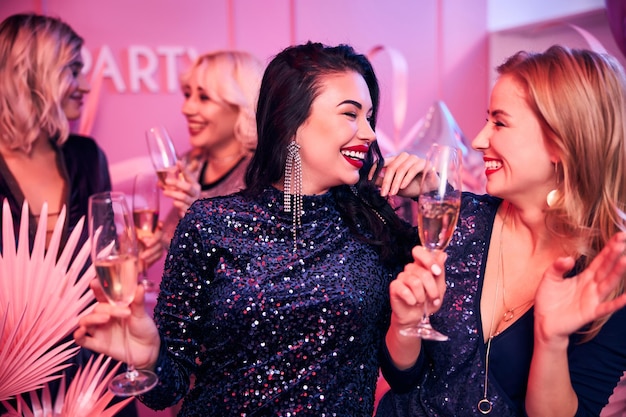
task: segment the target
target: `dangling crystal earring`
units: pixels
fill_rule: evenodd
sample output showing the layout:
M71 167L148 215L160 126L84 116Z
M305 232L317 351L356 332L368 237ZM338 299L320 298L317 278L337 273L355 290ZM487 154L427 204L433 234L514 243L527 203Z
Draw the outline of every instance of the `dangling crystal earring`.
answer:
M558 189L557 189L559 184L558 169L558 163L555 163L554 166L555 174L557 181L557 188L554 189L550 191L547 195L546 200L548 207L552 207L556 202L558 198Z
M284 211L288 213L292 211L292 234L294 242L294 252L297 252L297 229L301 224L302 206L302 168L301 159L299 153L300 146L294 140L287 146L287 155L285 168L284 185ZM292 206L292 196L294 201Z

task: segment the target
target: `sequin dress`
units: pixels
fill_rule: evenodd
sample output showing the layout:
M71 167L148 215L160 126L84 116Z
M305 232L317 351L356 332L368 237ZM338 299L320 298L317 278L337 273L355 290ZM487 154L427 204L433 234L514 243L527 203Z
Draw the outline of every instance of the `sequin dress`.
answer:
M298 228L298 251L293 253L292 214L283 212L282 193L270 187L254 202L240 194L196 201L179 224L167 258L161 288L154 315L162 340L162 347L157 365L160 384L140 399L151 408L160 409L170 406L186 395L191 374L195 374L195 384L182 405L180 416L371 416L378 373L378 355L389 320L388 285L400 268L382 267L376 250L355 237L342 219L331 193L317 196L305 196L302 227Z
M376 417L416 417L483 416L477 409L477 403L484 397L484 385L486 348L480 314L480 298L489 243L496 212L502 200L492 197L464 193L459 222L447 251L446 274L447 290L440 310L430 318L433 326L451 338L447 342L424 341L422 353L413 369L400 371L391 366L388 354L382 364L384 374L395 392L382 398ZM580 344L580 333L571 337L568 356L572 384L579 399L579 409L576 416L598 416L626 368L626 308L614 313L594 340ZM487 398L493 403L493 409L489 416L524 416L524 402L533 347L533 308L494 338L491 347Z

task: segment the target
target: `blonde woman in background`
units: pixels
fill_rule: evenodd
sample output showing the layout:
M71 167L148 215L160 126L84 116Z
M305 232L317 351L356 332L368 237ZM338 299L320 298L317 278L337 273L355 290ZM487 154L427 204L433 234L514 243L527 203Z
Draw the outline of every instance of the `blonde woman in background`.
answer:
M164 195L173 199L173 208L164 221L162 242L167 249L179 220L196 199L225 195L241 190L244 186L244 176L257 142L255 118L255 109L260 84L263 73L263 65L257 58L247 52L237 51L219 51L200 55L187 73L181 77L181 86L184 97L182 112L187 120L192 149L185 155L180 165L183 174L177 179L170 179L162 185Z
M64 204L68 210L64 238L68 236L80 217L87 214L87 200L90 194L110 190L111 186L106 157L93 139L70 133L69 121L80 118L84 95L90 91L90 87L82 71L83 61L80 53L83 41L70 26L58 19L31 14L9 16L0 26L0 200L8 199L15 225L19 224L22 205L26 200L29 204L30 231L32 241L42 204L48 203L48 229L50 234ZM86 241L87 233L83 230L82 241Z

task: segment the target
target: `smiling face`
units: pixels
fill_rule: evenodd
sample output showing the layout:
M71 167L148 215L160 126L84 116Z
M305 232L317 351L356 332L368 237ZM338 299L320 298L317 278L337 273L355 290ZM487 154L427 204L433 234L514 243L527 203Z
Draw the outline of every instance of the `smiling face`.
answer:
M208 152L216 152L221 149L228 149L241 146L236 139L234 130L239 114L239 107L222 101L210 95L199 82L197 74L192 74L182 88L183 94L185 98L182 111L187 120L191 146L203 149Z
M359 178L359 170L368 151L370 143L375 140L375 134L369 123L372 112L372 102L366 82L360 74L351 71L326 75L321 80L320 92L312 104L309 116L296 132L296 142L301 146L300 155L302 160L303 192L307 194L320 194L328 191L331 187L346 184L355 184Z
M492 91L487 123L472 143L473 148L483 153L487 180L486 189L488 193L511 201L545 203L545 198L549 191L555 187L555 170L554 163L558 162L558 158L554 152L550 152L540 122L527 103L525 90L511 76L503 75L497 82Z
M68 120L72 121L78 119L81 115L81 110L83 103L83 96L90 91L90 86L82 70L84 65L82 59L79 54L64 71L71 72L71 81L68 90L61 103L61 106Z

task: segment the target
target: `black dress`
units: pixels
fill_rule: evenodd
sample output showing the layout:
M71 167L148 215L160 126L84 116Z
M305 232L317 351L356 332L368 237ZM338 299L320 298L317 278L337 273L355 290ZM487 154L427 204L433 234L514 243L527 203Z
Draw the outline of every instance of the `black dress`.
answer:
M454 416L484 416L477 410L477 403L483 398L484 388L486 348L480 314L480 298L493 223L501 199L485 195L479 196L464 192L459 221L451 242L447 249L446 274L447 290L440 310L431 316L433 326L451 338L445 342L424 341L418 362L412 369L400 371L393 367L388 356L382 363L384 375L394 391L383 397L378 408L377 417ZM595 338L587 343L580 343L581 334L575 333L570 338L568 356L569 368L573 387L578 397L579 407L576 416L598 416L626 368L626 308L614 313ZM487 397L493 404L492 416L525 416L524 403L530 365L533 351L534 329L533 308L493 339L489 357L489 377Z
M106 156L94 140L83 136L72 134L63 145L57 148L57 162L60 172L69 188L66 193L66 204L67 216L62 236L62 248L82 215L87 217L88 209L88 199L90 195L111 190L111 184ZM24 197L17 181L8 168L3 158L0 155L0 206L6 198L13 217L13 224L16 235L19 228ZM66 376L66 384L68 385L78 369L86 364L88 359L93 353L85 349L80 349L79 353L70 360L73 365L65 370ZM29 217L29 241L31 249L34 239L38 220L30 212ZM118 416L131 417L137 416L136 404L132 402L116 415ZM80 249L89 236L86 221L81 236L76 248ZM53 399L58 387L58 382L49 383L52 391ZM2 224L0 220L0 252L2 249ZM70 334L67 340L72 339Z

